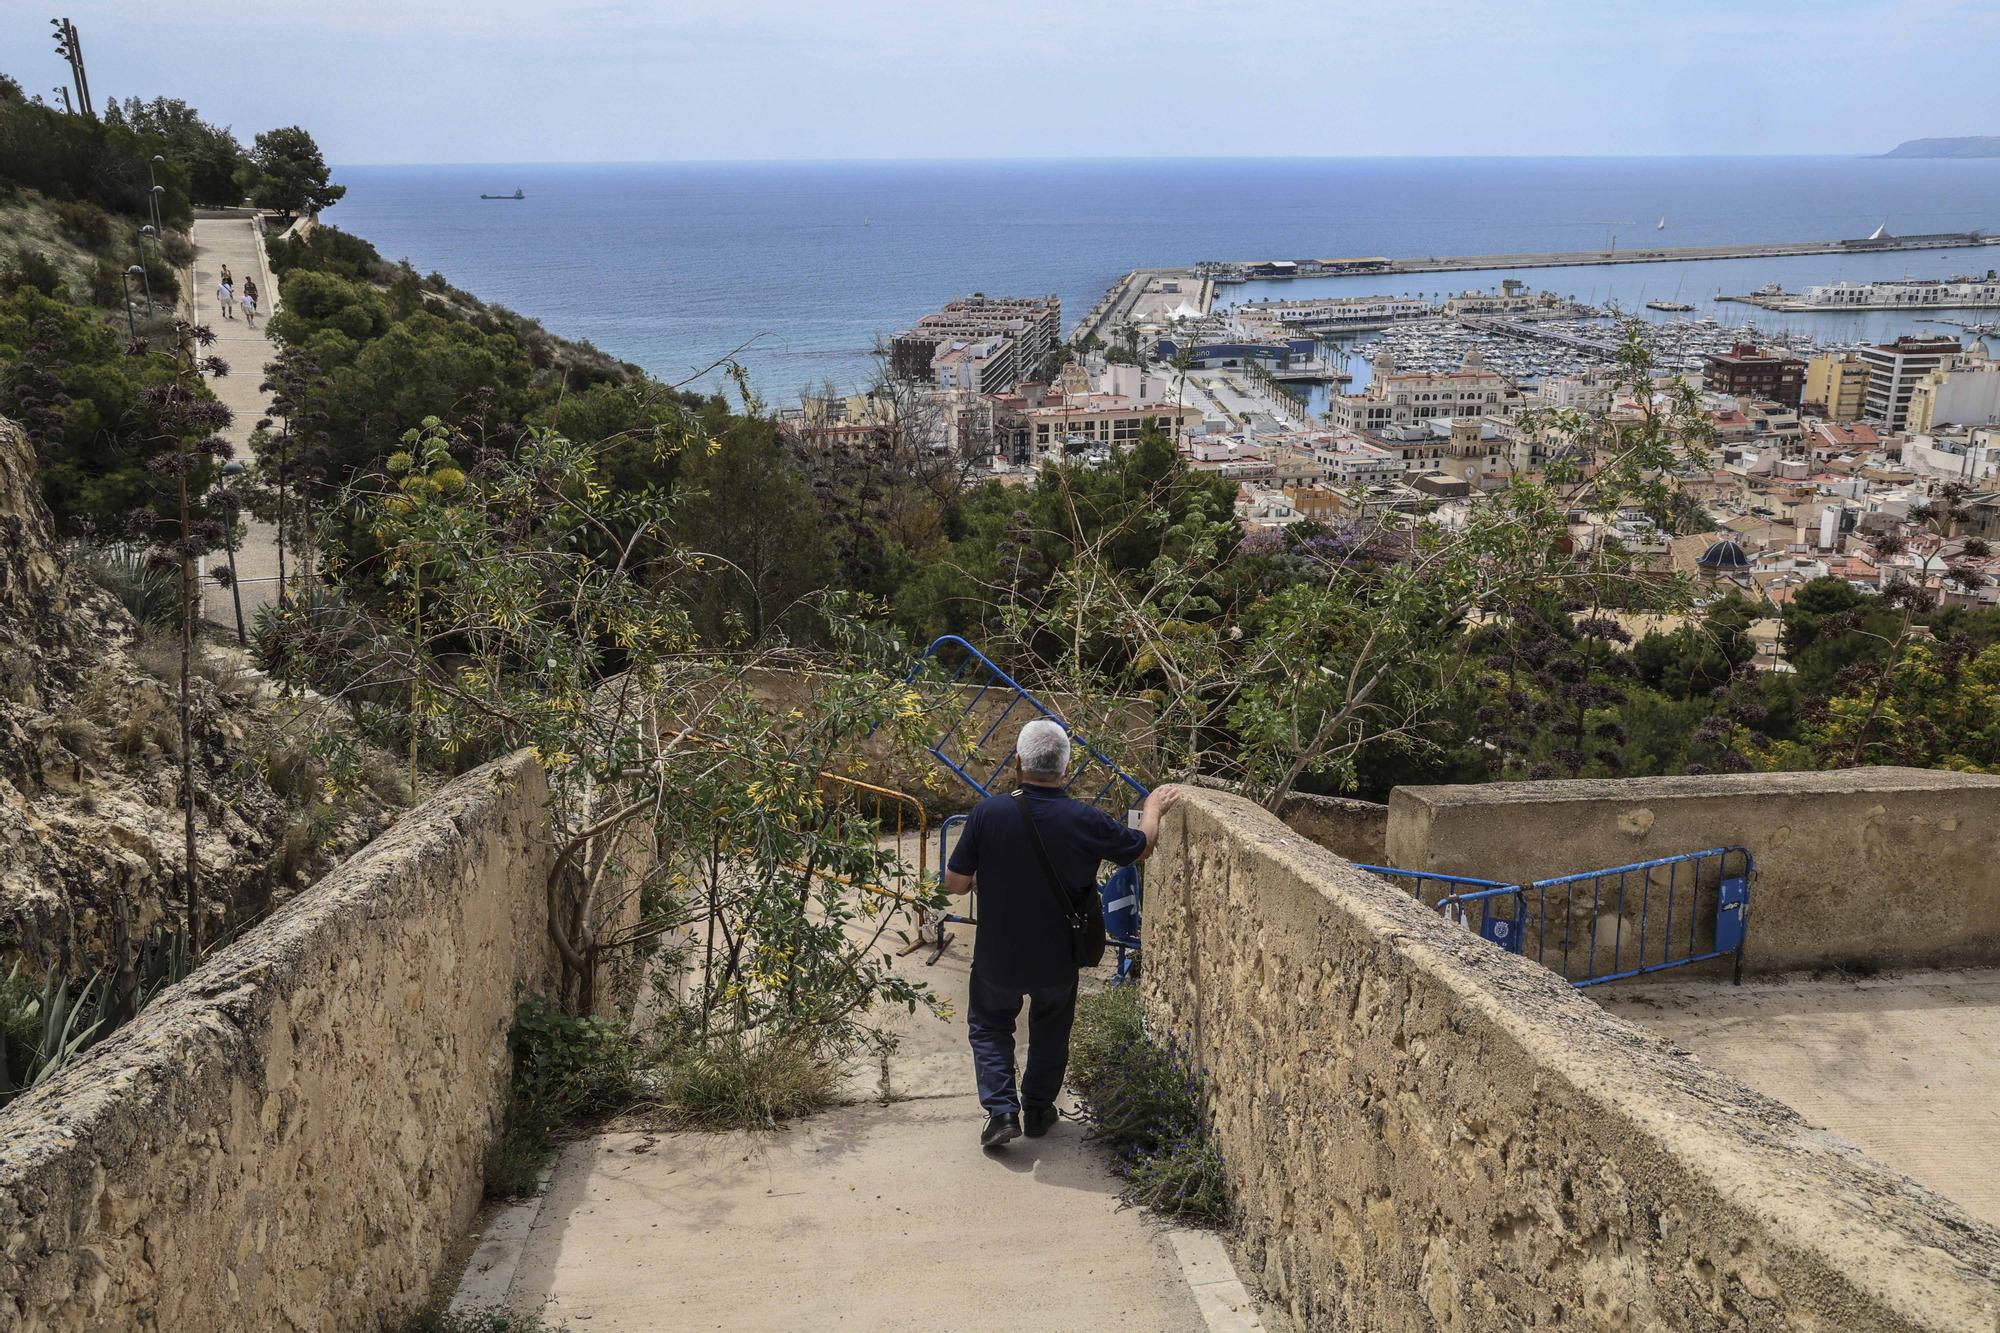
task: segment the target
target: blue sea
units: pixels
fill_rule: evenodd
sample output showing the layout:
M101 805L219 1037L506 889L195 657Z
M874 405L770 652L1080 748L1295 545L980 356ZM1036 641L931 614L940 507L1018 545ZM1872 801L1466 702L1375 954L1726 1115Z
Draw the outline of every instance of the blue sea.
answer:
M1058 295L1072 324L1124 270L1216 259L1488 253L1860 237L1885 224L1894 233L2000 229L2000 160L1900 160L1842 157L1082 160L344 166L334 173L349 191L327 219L414 265L675 382L734 353L766 399L783 403L808 386L864 387L872 375L872 345L953 296L969 293ZM1683 299L1726 321L1809 328L1828 337L1873 337L1928 328L1903 315L1782 316L1709 302L1717 292L1848 279L1946 275L2000 266L2000 248L1896 254L1303 281L1223 289L1225 303L1257 296L1460 291L1519 275L1533 287L1636 307L1649 299ZM521 202L479 199L521 187Z

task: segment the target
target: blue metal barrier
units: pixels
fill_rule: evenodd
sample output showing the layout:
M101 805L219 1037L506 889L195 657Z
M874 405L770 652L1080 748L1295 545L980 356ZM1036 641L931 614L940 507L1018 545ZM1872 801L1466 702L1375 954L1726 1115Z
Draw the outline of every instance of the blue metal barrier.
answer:
M1038 716L1056 722L1071 736L1074 766L1065 790L1074 797L1118 815L1146 797L1148 789L962 637L947 635L932 641L905 676L906 685L936 684L950 705L939 712L956 714L927 748L934 757L981 796L989 796L1004 788L1004 777L1014 757L1013 735L1007 734L1005 752L989 766L983 748L1018 709L1023 709L1012 731ZM990 693L1007 701L983 728L973 715ZM947 653L963 653L948 675L933 675L920 682L928 667L944 673ZM958 708L955 687L977 688L962 708ZM973 731L979 732L976 740L967 741Z
M1433 906L1441 915L1464 924L1498 946L1532 958L1581 988L1733 955L1733 980L1740 984L1754 862L1748 849L1731 845L1535 881L1525 886L1388 867L1358 867L1408 884L1421 902L1429 885L1462 887L1439 894ZM1636 899L1638 921L1629 932L1626 923Z
M1073 767L1064 791L1121 819L1150 791L965 639L947 634L930 643L905 676L906 685L937 687L938 712L950 719L926 749L946 768L983 798L1004 792L1019 726L1038 717L1057 722L1071 738ZM1107 939L1116 953L1116 976L1121 980L1131 977L1139 950L1143 883L1138 866L1117 869L1101 888ZM946 923L976 924L976 910L969 902L967 915L948 914L920 920L918 938L905 953L931 942L933 964L951 940ZM939 877L946 873L948 831L966 817L949 817L939 829ZM990 694L1006 703L984 723L975 714ZM1005 735L1006 751L995 760L984 749L997 733ZM959 707L959 689L973 689L972 697ZM1000 731L1011 716L1017 719L1007 734Z

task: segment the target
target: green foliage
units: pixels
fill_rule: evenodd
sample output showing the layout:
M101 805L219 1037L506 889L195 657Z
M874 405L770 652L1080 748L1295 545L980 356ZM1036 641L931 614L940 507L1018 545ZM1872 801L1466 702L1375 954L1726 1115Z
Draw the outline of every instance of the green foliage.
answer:
M80 546L71 548L72 560L90 580L115 596L144 632L165 632L177 623L177 591L175 575L127 547Z
M162 141L167 162L161 172L185 178L187 191L192 201L213 206L236 206L244 200L243 182L249 163L241 145L227 127L217 127L203 120L195 109L178 99L157 96L145 101L135 96L126 98L122 104L112 98L106 108L106 120L118 118L135 132Z
M1068 1076L1093 1137L1110 1148L1115 1169L1126 1182L1126 1198L1178 1221L1200 1225L1226 1226L1232 1212L1224 1164L1208 1129L1200 1079L1179 1053L1155 1043L1144 1031L1139 986L1127 984L1079 998Z
M130 518L153 498L152 460L170 449L150 426L148 393L173 380L173 357L161 350L145 349L135 356L124 345L123 332L92 313L24 286L0 301L0 414L20 421L38 451L42 491L63 530L111 535L130 531Z
M618 1024L597 1018L572 1016L539 994L530 993L519 1000L508 1042L512 1061L511 1097L507 1127L487 1166L488 1197L513 1197L531 1191L537 1174L568 1126L614 1113L630 1104L636 1093L634 1050L630 1038Z
M295 214L303 212L316 213L334 205L345 193L345 186L330 184L330 171L317 144L306 130L295 125L257 133L248 157L255 176L250 194L259 207Z
M50 1078L132 1018L168 986L186 976L193 968L183 937L155 928L132 954L75 982L50 963L37 985L16 960L0 985L0 1106Z
M148 195L156 177L164 192L159 196L162 219L166 226L185 229L193 215L186 179L174 170L147 172L152 156L168 154L175 146L165 138L125 124L122 116L97 118L64 114L48 106L0 101L0 158L8 182L59 200L86 202L137 226L140 218L150 219Z

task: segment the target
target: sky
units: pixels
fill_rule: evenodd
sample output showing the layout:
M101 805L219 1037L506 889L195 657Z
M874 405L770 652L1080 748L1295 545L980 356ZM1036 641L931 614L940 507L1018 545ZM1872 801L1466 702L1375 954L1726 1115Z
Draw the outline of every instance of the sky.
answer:
M0 68L45 96L68 72L49 41L48 17L61 11L78 24L95 94L183 97L244 138L276 124L305 124L335 163L1025 157L1876 153L1914 136L2000 133L2000 4L1990 0L1314 0L1001 0L671 0L562 4L520 0L67 0L0 0Z

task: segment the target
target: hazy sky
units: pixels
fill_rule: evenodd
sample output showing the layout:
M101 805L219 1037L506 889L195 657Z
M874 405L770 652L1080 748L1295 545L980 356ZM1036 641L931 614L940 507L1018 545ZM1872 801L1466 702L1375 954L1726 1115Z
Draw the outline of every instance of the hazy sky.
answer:
M180 95L243 136L276 124L304 123L336 163L888 157L1878 152L1916 135L2000 133L2000 4L1992 0L1700 0L1045 0L978 4L938 0L699 0L563 5L527 0L147 0L0 1L0 67L44 94L67 73L48 39L47 17L65 11L80 27L95 94Z

